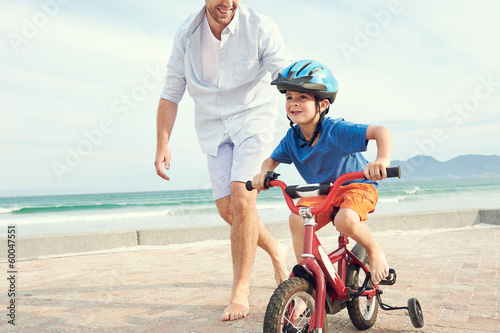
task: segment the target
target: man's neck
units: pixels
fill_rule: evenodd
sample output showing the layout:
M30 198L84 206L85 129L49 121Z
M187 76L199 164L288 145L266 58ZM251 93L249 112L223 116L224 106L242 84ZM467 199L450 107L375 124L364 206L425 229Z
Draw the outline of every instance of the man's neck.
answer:
M223 31L227 26L229 24L221 24L215 21L215 20L206 10L206 17L208 21L208 24L212 33L216 39L221 40L221 36Z

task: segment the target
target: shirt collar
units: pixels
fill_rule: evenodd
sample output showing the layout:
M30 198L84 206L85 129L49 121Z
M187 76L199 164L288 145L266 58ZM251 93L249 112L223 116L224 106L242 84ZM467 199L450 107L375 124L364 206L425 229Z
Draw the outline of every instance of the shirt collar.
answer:
M233 18L229 24L225 29L225 30L227 29L230 33L235 34L238 25L240 13L240 4L237 9Z
M188 29L187 34L188 36L193 34L203 21L204 18L206 14L206 6L202 6L204 7L198 13L195 17ZM240 13L240 4L237 9L233 18L229 24L224 30L228 30L231 34L235 34L238 25Z
M206 10L204 5L203 7L198 13L192 21L187 30L187 36L189 36L193 34L203 21L205 14Z

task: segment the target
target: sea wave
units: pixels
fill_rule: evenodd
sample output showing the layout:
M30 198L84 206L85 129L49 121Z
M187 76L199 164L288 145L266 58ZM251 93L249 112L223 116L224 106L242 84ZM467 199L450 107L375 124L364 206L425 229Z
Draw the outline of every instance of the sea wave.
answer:
M379 197L387 197L391 198L398 197L403 197L420 196L420 198L427 197L431 197L437 195L448 194L453 193L457 193L461 192L453 188L436 188L430 187L426 188L422 188L418 186L413 186L408 188L402 188L388 189L384 188L379 190Z
M14 219L6 219L0 220L0 225L5 225L14 224L19 225L28 224L39 224L56 223L73 222L77 221L80 222L101 221L123 219L121 220L154 217L165 216L172 215L173 211L168 209L164 210L141 212L128 212L108 214L82 215L58 215L38 216L32 218Z
M203 205L203 203L193 203L189 201L177 202L147 203L104 203L82 204L76 204L40 206L26 206L22 207L0 208L0 214L26 214L51 213L85 211L102 210L108 210L128 208L134 209L147 208L176 207L189 207Z
M33 224L54 223L77 222L105 221L114 220L125 220L149 218L168 216L185 216L183 217L213 215L217 214L217 209L215 206L199 205L187 206L166 209L142 209L136 210L124 209L120 211L112 212L100 212L96 211L78 212L74 212L71 214L59 214L51 212L50 210L44 211L47 214L19 215L14 214L10 217L4 216L0 221L0 225L19 224ZM58 213L62 210L56 210Z
M385 197L379 197L378 202L383 203L394 203L412 201L425 200L425 197L421 196L408 195L408 196Z
M4 208L0 207L0 214L4 214L11 213L15 210L17 209L15 208Z
M405 192L406 193L410 195L416 194L417 192L421 190L419 186L415 186L413 189L409 190L404 190Z

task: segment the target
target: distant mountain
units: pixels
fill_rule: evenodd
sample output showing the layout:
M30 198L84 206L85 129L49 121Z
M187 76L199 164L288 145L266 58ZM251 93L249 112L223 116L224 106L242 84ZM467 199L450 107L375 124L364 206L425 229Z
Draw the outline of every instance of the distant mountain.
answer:
M440 162L432 157L423 155L418 155L406 161L392 161L391 166L395 166L400 165L402 169L402 178L407 179L449 179L456 178L487 177L500 177L500 156L496 155L463 155L444 162Z

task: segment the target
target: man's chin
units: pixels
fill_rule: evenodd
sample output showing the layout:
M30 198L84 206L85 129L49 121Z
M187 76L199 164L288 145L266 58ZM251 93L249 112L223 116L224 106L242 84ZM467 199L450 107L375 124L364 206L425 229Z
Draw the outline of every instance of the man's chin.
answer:
M233 15L229 16L223 16L225 17L219 16L218 16L215 18L214 18L217 23L224 25L228 25L232 20L234 16L234 12Z

